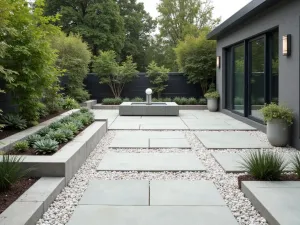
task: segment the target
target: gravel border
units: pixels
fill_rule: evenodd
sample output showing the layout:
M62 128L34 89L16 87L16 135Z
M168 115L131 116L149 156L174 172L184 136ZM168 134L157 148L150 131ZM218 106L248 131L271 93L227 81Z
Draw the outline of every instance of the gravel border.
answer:
M178 132L183 132L191 145L191 150L173 149L109 149L109 145L117 132L124 132L122 131L109 131L100 142L84 164L71 180L67 187L58 196L48 210L39 221L37 225L65 225L69 220L88 185L88 181L95 178L105 180L191 180L212 180L240 225L267 225L266 221L255 209L250 202L238 188L237 177L242 174L226 174L210 153L217 152L244 152L250 150L239 150L235 149L219 150L207 150L193 133L198 132L207 132L205 131L175 131ZM104 155L107 151L122 152L142 152L146 153L153 152L172 153L181 152L192 152L196 153L208 170L204 172L121 172L105 171L97 172L96 169ZM251 131L250 134L256 136L263 141L267 141L266 135L258 131ZM284 152L297 152L292 148L275 148L269 151ZM143 132L139 130L131 132ZM163 132L173 132L171 131L160 131Z

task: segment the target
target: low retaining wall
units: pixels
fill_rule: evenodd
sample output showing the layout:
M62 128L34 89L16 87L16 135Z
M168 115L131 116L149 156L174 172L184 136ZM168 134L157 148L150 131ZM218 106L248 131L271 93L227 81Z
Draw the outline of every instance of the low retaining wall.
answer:
M205 105L179 105L179 109L182 110L207 110L207 106ZM119 110L119 105L107 105L97 104L93 106L93 109L108 110Z
M94 108L92 107L97 104L97 100L90 100L88 101L87 101L81 104L82 107L86 107L86 108L90 109Z
M21 141L25 139L29 136L36 133L42 129L48 126L52 123L60 120L67 116L68 116L75 112L79 111L79 109L73 109L75 110L71 110L60 115L43 122L38 125L25 130L19 132L15 134L4 139L0 140L0 151L6 151L4 152L11 150L11 149L16 142Z

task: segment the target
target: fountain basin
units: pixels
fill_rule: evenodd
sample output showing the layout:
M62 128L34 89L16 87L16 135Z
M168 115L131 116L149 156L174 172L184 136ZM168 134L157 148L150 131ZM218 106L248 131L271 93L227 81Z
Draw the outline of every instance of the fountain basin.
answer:
M119 107L119 115L122 116L179 116L179 106L174 102L156 102L149 105L148 106L146 102L123 102Z

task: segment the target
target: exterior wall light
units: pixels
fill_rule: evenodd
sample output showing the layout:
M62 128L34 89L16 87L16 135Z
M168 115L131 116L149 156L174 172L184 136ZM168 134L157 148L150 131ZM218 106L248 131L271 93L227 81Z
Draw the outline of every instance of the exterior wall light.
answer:
M217 68L221 68L221 56L217 56L216 63Z
M289 34L285 35L284 35L282 40L283 48L283 56L290 56L291 54L291 35Z

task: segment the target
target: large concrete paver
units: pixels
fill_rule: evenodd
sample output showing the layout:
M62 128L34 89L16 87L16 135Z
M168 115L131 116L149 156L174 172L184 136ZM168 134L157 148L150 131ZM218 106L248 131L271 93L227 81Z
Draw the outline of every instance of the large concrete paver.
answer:
M188 181L175 180L171 181L150 181L150 206L170 206L174 205L187 206L226 206L225 202L219 193L212 181Z
M76 209L68 225L81 225L83 224L94 225L168 225L219 225L223 224L230 225L238 225L238 224L228 208L224 206L215 206L211 207L203 206L176 206L172 207L168 206L152 206L148 207L140 206L127 206L119 207L92 205L79 205Z
M149 182L147 181L132 180L128 181L124 180L120 181L116 180L90 180L88 188L84 194L79 204L80 205L103 205L132 206L136 206L140 205L149 206Z
M206 169L201 162L194 153L190 153L107 153L102 160L99 165L97 169L99 171L150 171L154 172L169 171L203 171Z
M255 207L267 221L271 225L300 225L300 220L300 182L293 181L287 182L279 181L281 182L264 182L260 181L256 182L253 181L249 182L242 182L242 190L246 196L252 203Z
M211 149L253 149L268 148L272 148L272 146L268 143L261 141L258 137L251 135L247 132L243 132L239 131L235 132L233 131L221 132L211 131L209 132L196 132L195 134L197 138L201 141L206 148Z
M191 147L187 140L185 138L181 139L163 138L151 138L149 142L149 147L152 148L177 148L186 149L186 148L190 149Z

